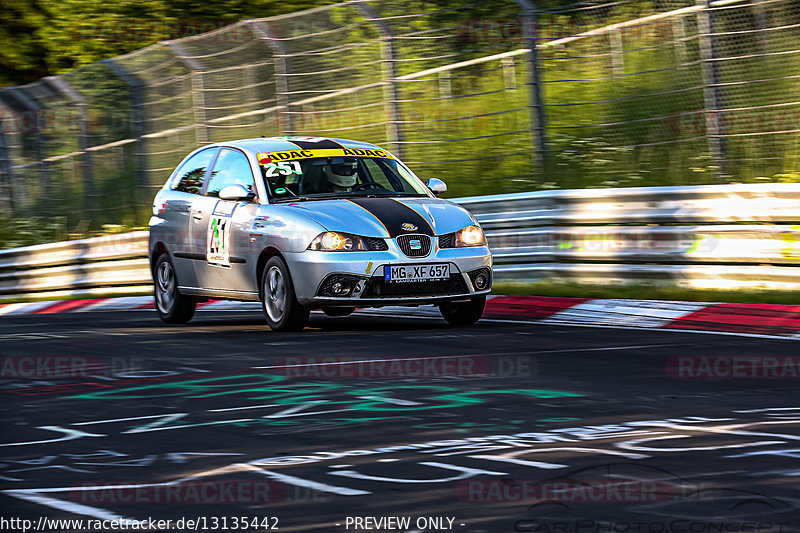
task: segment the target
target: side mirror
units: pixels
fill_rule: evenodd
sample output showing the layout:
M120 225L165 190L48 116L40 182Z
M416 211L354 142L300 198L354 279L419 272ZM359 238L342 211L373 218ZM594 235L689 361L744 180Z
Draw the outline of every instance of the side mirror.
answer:
M427 180L426 185L435 195L443 194L443 193L447 192L447 186L444 181L436 178L432 178Z
M218 195L220 199L227 200L243 200L251 197L251 193L247 188L240 184L232 184L221 189Z

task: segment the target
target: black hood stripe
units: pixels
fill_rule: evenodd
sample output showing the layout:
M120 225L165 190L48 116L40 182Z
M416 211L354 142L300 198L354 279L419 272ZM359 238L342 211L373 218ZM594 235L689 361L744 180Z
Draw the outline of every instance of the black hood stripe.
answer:
M434 237L434 233L428 221L416 211L400 202L390 198L354 198L348 200L366 210L382 223L391 237L394 238L399 235L413 233L429 235ZM405 230L401 227L404 223L409 223L417 226L417 230Z
M332 140L328 139L317 141L307 141L295 139L285 139L303 150L324 149L342 149L346 147Z

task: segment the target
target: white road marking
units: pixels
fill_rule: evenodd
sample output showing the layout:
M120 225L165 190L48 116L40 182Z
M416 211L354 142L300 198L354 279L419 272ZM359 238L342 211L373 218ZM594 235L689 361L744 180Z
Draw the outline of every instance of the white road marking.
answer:
M272 471L262 469L250 464L252 471L259 473L277 481L287 484L309 488L313 490L332 493L346 496L363 495L371 494L371 492L357 489L326 484Z
M581 327L632 330L641 330L645 329L650 330L654 329L658 332L671 333L689 333L713 335L733 336L791 341L796 340L800 340L800 336L789 336L762 334L718 331L670 328L646 328L631 326L623 326L603 324L580 324L572 322L562 321L564 322L552 322L545 325L557 325L575 327ZM482 322L487 322L513 324L525 324L536 325L541 323L537 321L527 321L496 319L481 319Z
M318 362L290 365L279 365L261 366L251 367L254 369L277 369L320 366L335 366L382 362L399 361L406 361L456 358L475 357L471 355L448 355L446 356L437 356L410 358L382 359L370 359L327 362Z
M2 492L8 495L45 506L75 514L90 516L98 519L111 521L118 520L132 520L103 509L89 506L77 503L67 500L62 500L37 493L38 489L32 491L16 490L7 490Z
M263 405L246 406L227 408L211 409L207 412L222 412L238 410L254 409L271 407L275 407L280 404L261 404Z
M421 405L421 403L412 401L393 398L384 397L376 396L361 396L358 398L364 399L384 402L402 406L406 406Z
M778 411L787 411L800 410L800 407L782 407L778 408L766 408L758 409L740 410L736 410L732 412L739 413L755 413L759 412Z

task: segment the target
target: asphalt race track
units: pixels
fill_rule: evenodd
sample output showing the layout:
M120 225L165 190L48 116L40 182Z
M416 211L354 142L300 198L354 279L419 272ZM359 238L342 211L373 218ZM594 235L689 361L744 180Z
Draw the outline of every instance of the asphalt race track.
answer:
M449 328L436 317L407 318L362 314L340 319L313 314L311 326L299 335L270 333L258 312L199 312L189 326L162 326L153 311L8 316L1 319L3 458L0 468L2 516L27 519L44 531L90 531L92 522L55 526L43 519L134 519L173 520L164 530L326 531L593 532L800 532L800 397L797 369L798 341L670 331L554 326L484 320L474 328Z

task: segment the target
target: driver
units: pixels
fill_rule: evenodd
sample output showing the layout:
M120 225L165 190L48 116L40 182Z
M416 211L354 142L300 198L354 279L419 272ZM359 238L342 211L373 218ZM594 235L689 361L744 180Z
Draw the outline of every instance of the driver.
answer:
M346 160L342 162L329 163L325 165L323 171L326 179L332 188L334 192L350 192L356 184L358 180L357 167L357 162L354 160Z

